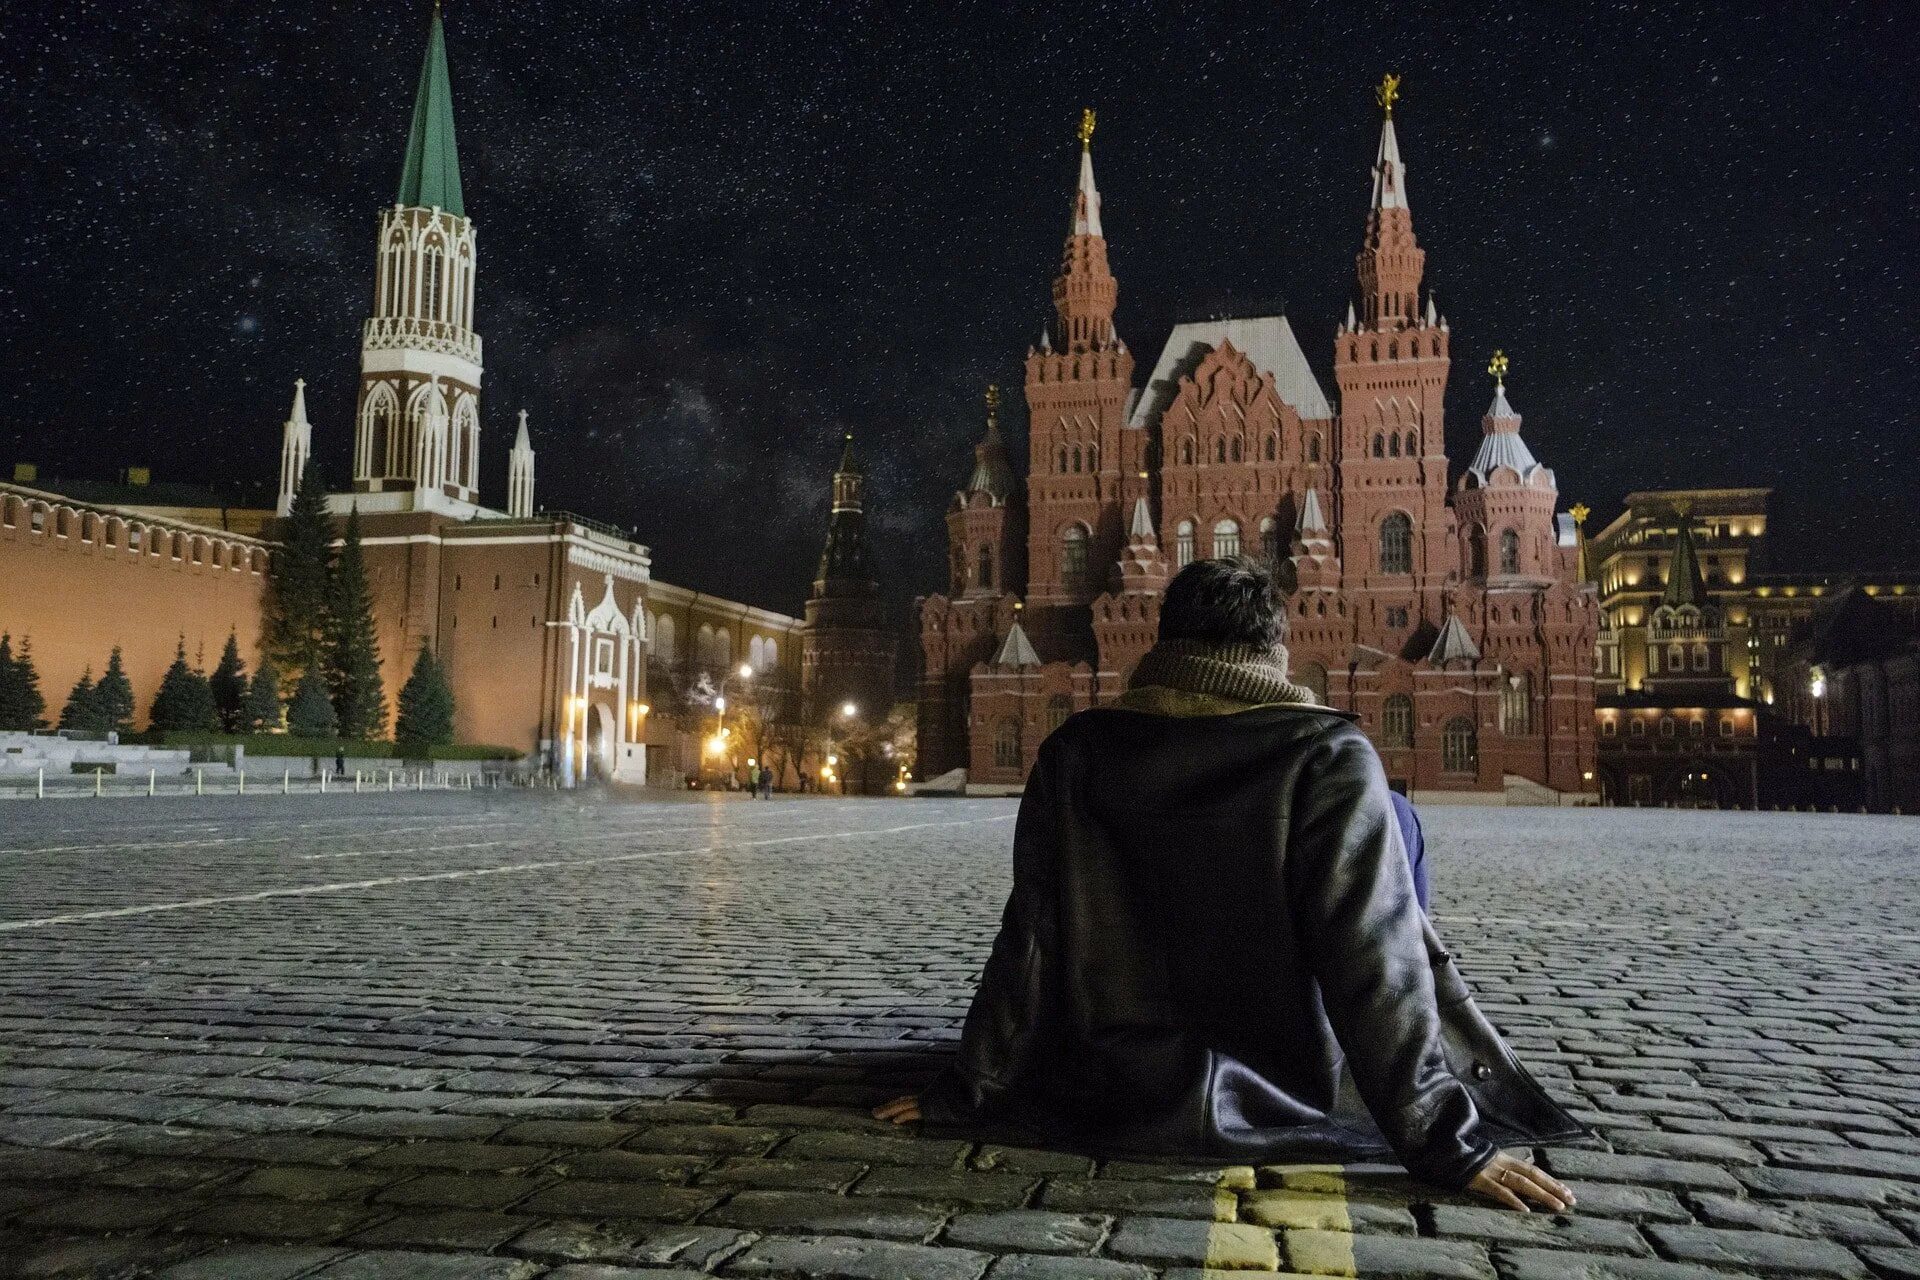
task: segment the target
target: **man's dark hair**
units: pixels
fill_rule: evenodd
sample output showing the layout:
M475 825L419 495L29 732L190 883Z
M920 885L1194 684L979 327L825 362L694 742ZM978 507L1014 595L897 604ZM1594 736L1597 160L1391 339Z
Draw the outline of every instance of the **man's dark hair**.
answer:
M1215 646L1246 645L1272 651L1284 643L1288 629L1285 605L1277 590L1271 571L1261 562L1244 555L1195 561L1180 571L1167 588L1161 606L1158 634L1160 640L1189 640Z

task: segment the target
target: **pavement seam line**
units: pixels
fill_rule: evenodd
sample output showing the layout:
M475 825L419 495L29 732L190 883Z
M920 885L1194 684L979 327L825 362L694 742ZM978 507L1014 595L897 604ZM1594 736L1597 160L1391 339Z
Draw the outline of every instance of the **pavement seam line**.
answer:
M393 885L477 878L486 876L615 864L656 858L861 836L884 836L925 829L1011 821L1015 815L1007 814L962 820L909 824L886 828L844 830L677 849L648 851L580 859L545 860L484 868L474 868L273 889L172 902L104 909L24 920L0 921L0 933L214 906L387 887Z

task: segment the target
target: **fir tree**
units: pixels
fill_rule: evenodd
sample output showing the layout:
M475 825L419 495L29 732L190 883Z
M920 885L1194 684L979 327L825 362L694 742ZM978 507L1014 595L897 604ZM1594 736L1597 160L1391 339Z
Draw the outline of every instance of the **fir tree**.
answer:
M245 702L248 691L246 671L239 652L236 636L231 631L219 663L209 680L211 691L222 729L230 733L244 730Z
M281 730L283 711L280 700L278 672L270 659L264 658L249 682L241 717L245 729L263 732L277 732Z
M33 691L33 698L29 700L27 672L30 667L27 658L15 658L10 634L0 634L0 730L30 730L39 728L44 705L38 698L37 687Z
M300 737L325 739L335 737L337 722L332 704L327 694L325 682L317 670L311 670L301 677L287 715L290 733Z
M91 732L99 729L99 713L96 687L88 667L72 689L59 717L58 729Z
M6 707L0 727L31 731L44 727L45 700L40 690L38 673L32 658L30 641L24 636L18 652L12 661L11 675L6 678Z
M153 702L149 718L153 729L163 732L206 732L218 729L218 720L210 686L205 676L188 666L182 640L176 649L176 656L164 675Z
M380 737L385 729L386 712L374 620L365 569L358 514L355 508L347 517L342 548L335 563L328 617L327 678L341 736L366 739Z
M135 708L134 692L124 670L120 646L114 646L106 670L93 691L100 730L108 732L125 733L131 729Z
M423 645L410 675L400 693L395 735L397 746L403 755L424 753L425 748L446 745L452 741L455 705L453 693L442 666L427 647Z
M326 628L332 560L332 528L327 515L324 490L315 460L309 458L294 496L289 514L280 524L281 548L272 561L266 623L266 650L283 672L296 675L322 668L326 652Z

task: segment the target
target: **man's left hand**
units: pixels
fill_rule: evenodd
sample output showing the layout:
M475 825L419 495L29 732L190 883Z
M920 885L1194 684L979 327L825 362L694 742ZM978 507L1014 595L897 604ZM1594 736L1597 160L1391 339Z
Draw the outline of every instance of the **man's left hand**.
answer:
M901 1125L921 1119L920 1100L919 1095L905 1095L874 1108L872 1113L875 1118Z

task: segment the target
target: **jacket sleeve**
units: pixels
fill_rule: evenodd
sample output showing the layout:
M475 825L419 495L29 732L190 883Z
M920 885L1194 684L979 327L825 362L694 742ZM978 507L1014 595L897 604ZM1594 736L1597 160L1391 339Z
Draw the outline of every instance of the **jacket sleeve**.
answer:
M1306 954L1321 988L1325 1009L1362 1098L1383 1134L1412 1173L1449 1188L1463 1188L1497 1150L1480 1132L1479 1115L1466 1089L1450 1070L1442 1053L1440 1018L1423 924L1384 774L1372 746L1355 727L1342 725L1304 766L1297 782L1287 857L1289 890Z
M934 1123L997 1118L1007 1113L1033 1085L1058 1025L1057 973L1054 959L1057 942L1058 863L1056 798L1059 786L1051 776L1052 754L1044 745L1025 788L1017 818L1014 841L1014 882L991 953L965 1023L957 1061L922 1094L922 1114Z

